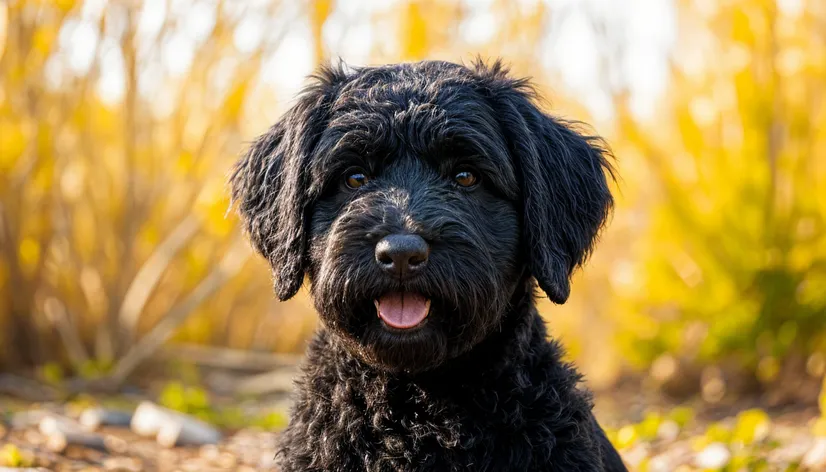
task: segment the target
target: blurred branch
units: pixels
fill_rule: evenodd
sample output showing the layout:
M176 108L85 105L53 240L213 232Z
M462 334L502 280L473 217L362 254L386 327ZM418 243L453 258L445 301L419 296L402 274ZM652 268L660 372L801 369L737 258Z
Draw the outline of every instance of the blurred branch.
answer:
M210 373L206 378L206 384L212 390L223 395L249 395L258 396L276 393L288 393L293 390L296 374L295 370L283 367L267 372L250 376L241 376L219 371Z
M775 208L777 198L778 174L778 158L783 147L782 98L777 91L782 89L782 78L777 69L777 64L779 51L776 27L776 11L767 12L766 18L769 36L768 66L771 79L770 85L765 92L771 95L771 108L770 117L766 124L767 147L766 151L769 171L769 188L767 193L764 213L766 234L768 238L775 238L774 226Z
M125 187L123 191L123 204L118 236L123 246L122 253L125 261L131 261L135 237L141 224L145 219L145 205L140 205L138 191L136 153L138 124L137 116L139 107L138 96L137 61L135 47L136 24L133 5L127 3L124 8L126 31L124 35L122 50L126 74L123 129L124 135L125 169ZM98 341L98 356L104 359L113 359L116 354L115 340L121 337L118 324L120 303L124 296L124 289L131 267L127 262L107 287L109 303L107 318L101 326L100 337Z
M27 279L21 267L18 255L19 241L19 235L13 232L12 224L16 219L4 205L0 205L0 228L3 242L1 246L6 254L5 259L9 276L7 284L10 320L11 327L8 334L9 346L3 346L12 360L25 362L37 360L37 337L33 325L24 314L28 315L29 307L31 300Z
M162 345L199 305L220 288L239 271L250 255L248 245L240 237L233 244L213 271L205 277L193 291L182 301L170 310L160 323L159 323L119 360L109 380L118 385L123 383L136 367L150 356Z
M175 360L207 367L254 371L261 371L288 366L295 366L302 359L302 355L238 350L226 348L194 345L174 345L159 351L157 357L166 360Z
M269 372L257 375L241 380L234 384L233 390L235 394L242 395L261 395L276 392L289 392L293 390L295 375L295 371L283 369L278 369Z
M44 311L47 318L56 328L65 347L71 363L77 370L88 361L89 357L80 338L76 327L71 321L67 313L65 306L55 297L49 297L44 304Z
M124 337L120 340L127 346L132 344L140 316L147 301L164 273L180 250L187 244L196 233L199 228L200 224L195 216L190 214L181 221L178 225L156 249L139 270L126 292L118 316L120 326L123 331Z
M0 394L5 394L29 401L53 401L59 396L58 391L54 388L37 381L22 377L6 373L0 373Z

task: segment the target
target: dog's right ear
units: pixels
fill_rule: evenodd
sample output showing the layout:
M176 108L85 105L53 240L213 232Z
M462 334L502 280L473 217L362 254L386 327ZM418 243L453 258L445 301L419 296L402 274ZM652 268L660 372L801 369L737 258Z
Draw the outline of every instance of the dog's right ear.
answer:
M276 295L283 301L295 295L301 286L306 272L308 211L312 204L308 195L308 164L315 151L318 140L327 123L330 104L337 85L346 78L343 64L338 67L326 67L313 77L313 83L301 93L296 104L286 112L278 122L256 140L236 164L230 178L230 183L233 203L237 205L246 230L255 249L267 258L272 268Z
M480 61L476 64L476 71L484 80L484 90L490 97L521 180L523 211L523 237L527 247L529 269L541 288L555 304L566 302L570 292L570 278L574 270L585 262L592 250L599 232L611 211L613 200L609 186L609 178L613 176L613 169L609 160L610 153L600 138L583 133L577 124L549 116L540 110L536 103L536 92L527 80L509 78L507 68L498 61L489 66Z

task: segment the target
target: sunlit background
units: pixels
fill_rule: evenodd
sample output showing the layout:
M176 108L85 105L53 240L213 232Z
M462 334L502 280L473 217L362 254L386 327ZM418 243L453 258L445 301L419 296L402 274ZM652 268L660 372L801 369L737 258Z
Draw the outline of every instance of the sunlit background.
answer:
M745 392L775 392L779 403L814 399L826 365L826 6L823 0L431 0L347 1L5 0L0 8L0 363L6 371L56 365L68 376L113 376L123 381L165 344L192 343L250 350L300 353L317 322L304 290L290 303L276 303L266 263L251 252L228 205L226 173L242 149L282 114L318 63L339 57L353 65L434 59L470 62L476 57L506 59L515 75L532 76L555 114L585 120L609 141L618 161L617 209L591 262L575 277L571 300L564 306L541 303L552 333L561 339L594 388L609 392L626 380L677 397L696 396L711 404Z

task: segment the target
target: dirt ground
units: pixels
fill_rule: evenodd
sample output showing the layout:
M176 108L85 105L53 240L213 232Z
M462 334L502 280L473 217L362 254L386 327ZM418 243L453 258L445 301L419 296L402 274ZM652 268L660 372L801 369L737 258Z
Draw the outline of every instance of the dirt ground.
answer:
M826 470L826 444L811 433L813 424L819 413L816 403L787 405L756 410L761 398L743 399L731 404L710 407L701 403L683 403L679 408L692 412L691 422L677 425L668 415L676 406L664 399L650 400L628 389L596 395L597 414L632 470L658 472L704 470L744 471L749 470L783 471L802 470ZM39 421L44 413L70 419L78 417L79 411L68 404L27 402L18 398L0 396L0 413L3 420L0 430L0 472L10 466L59 471L164 471L275 470L274 453L278 433L259 428L225 429L217 445L163 447L155 438L138 435L127 426L118 427L108 426L94 432L95 437L102 438L102 444L87 445L69 444L64 450L51 444L49 435L42 432ZM744 421L741 411L759 411L765 418L755 423L749 440L738 443L737 430ZM126 403L134 404L137 400L133 395ZM270 399L261 402L272 404Z

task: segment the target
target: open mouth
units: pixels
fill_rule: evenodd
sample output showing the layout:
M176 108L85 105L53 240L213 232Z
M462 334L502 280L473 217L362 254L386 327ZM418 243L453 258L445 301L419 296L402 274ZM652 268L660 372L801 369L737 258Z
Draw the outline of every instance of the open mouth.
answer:
M397 329L411 329L421 324L429 314L430 306L430 300L421 295L408 292L387 293L374 301L377 311L378 316L387 326Z

